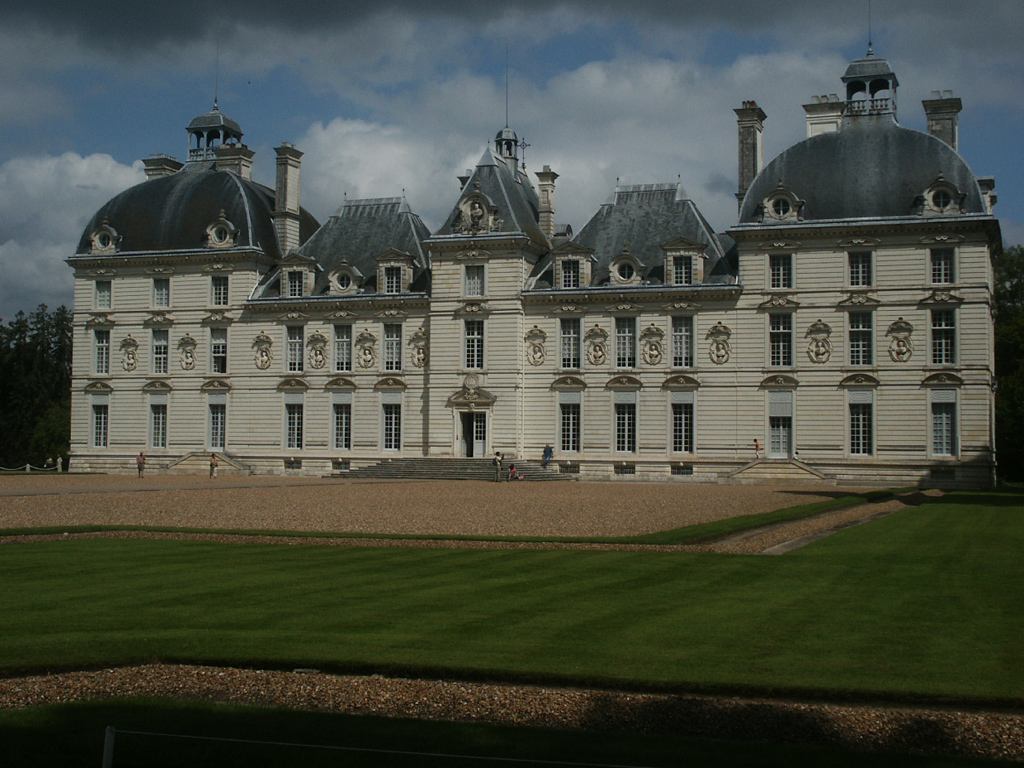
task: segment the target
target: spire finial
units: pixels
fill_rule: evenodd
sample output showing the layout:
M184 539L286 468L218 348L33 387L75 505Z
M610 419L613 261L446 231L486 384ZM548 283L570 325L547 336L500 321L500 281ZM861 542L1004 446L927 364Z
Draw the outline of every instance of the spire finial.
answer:
M867 56L873 56L872 33L872 23L871 0L868 0L868 45Z
M213 110L218 111L219 79L219 32L215 30L215 93Z
M505 128L509 128L509 47L506 41L505 62L505 111L506 115Z

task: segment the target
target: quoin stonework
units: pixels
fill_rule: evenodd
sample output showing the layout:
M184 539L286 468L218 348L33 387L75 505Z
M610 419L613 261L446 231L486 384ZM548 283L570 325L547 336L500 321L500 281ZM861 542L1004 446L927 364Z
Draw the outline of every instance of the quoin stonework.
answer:
M460 181L449 216L432 234L402 197L349 200L322 226L300 206L301 151L287 143L278 148L275 190L251 180L252 157L238 125L216 108L191 122L187 162L156 154L145 161L147 180L110 200L92 218L70 263L76 277L72 461L77 470L129 471L140 448L154 469L186 472L219 453L226 471L323 474L399 457L539 458L548 443L555 449L554 467L583 477L731 481L782 479L894 484L987 485L994 478L992 262L1001 245L992 178L975 176L957 148L960 101L947 92L925 101L927 134L897 123L897 77L885 59L870 55L851 63L842 78L845 94L818 96L805 106L808 137L763 165L764 111L752 100L738 108L739 223L716 233L679 183L620 186L580 231L555 222L557 173L549 167L528 175L518 136L507 126Z

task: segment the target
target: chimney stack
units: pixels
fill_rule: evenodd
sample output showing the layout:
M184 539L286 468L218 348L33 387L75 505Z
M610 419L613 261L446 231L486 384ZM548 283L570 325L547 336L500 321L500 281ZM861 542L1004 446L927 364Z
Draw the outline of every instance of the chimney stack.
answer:
M252 162L255 152L243 144L225 144L215 148L216 164L217 169L234 172L242 178L248 180L252 178Z
M273 215L282 254L286 254L300 246L300 171L302 153L292 144L286 142L274 149L277 154L275 209Z
M182 168L183 164L171 156L164 154L154 154L143 160L145 173L147 179L157 178L173 174Z
M545 236L549 241L553 239L555 231L554 214L555 210L553 201L555 186L555 182L559 175L551 170L550 165L544 165L542 171L535 174L538 178L539 204L539 225Z
M753 101L744 101L741 109L734 109L738 119L738 174L739 188L737 194L738 204L741 208L746 193L758 173L762 170L763 164L762 138L763 134L763 122L766 118L766 113Z
M928 133L940 139L956 151L958 151L958 131L959 114L962 109L961 99L953 97L953 92L948 90L943 92L933 91L933 98L922 102L926 114Z
M824 133L840 131L842 118L846 108L846 103L840 101L836 93L827 95L814 96L811 103L803 105L806 114L808 138Z

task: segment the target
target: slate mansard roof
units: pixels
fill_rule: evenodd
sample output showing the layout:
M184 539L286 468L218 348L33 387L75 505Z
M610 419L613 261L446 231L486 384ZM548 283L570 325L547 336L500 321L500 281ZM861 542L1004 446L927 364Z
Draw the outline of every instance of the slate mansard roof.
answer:
M419 283L429 264L422 243L431 234L419 216L414 214L403 197L349 200L299 249L299 254L313 259L323 270L317 279L314 294L327 289L328 276L340 267L347 266L362 275L365 287L376 286L376 257L390 250L394 250L413 256L414 284Z
M759 222L759 207L780 185L805 203L800 214L804 221L846 219L903 217L913 215L921 195L941 177L958 188L965 195L960 208L966 214L986 214L987 210L975 175L956 151L934 136L899 126L890 116L848 118L840 131L817 135L800 142L783 152L768 164L756 178L745 196L740 215L740 224Z
M145 181L117 195L100 208L86 227L77 249L76 254L90 253L92 234L106 223L115 230L120 238L118 253L157 252L203 249L206 244L208 226L222 215L238 230L235 247L253 247L273 258L282 257L272 216L276 199L273 191L230 171L214 169L213 163L190 163L176 173ZM308 239L318 228L317 220L304 209L300 213L300 240Z

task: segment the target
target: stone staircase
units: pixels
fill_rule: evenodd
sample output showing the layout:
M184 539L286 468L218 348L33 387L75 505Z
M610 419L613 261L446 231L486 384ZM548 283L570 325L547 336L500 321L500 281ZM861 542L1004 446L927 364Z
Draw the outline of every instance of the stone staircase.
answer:
M836 484L836 479L821 472L807 464L795 459L758 459L724 475L727 482L742 483L815 483L819 484L823 481L832 484Z
M206 452L191 452L169 465L166 470L167 474L184 475L196 475L209 476L210 453ZM217 452L218 465L218 477L227 476L247 476L253 473L249 467L221 452Z
M467 480L494 481L495 471L490 458L399 458L391 460L385 460L369 466L333 473L331 477L342 479L376 479ZM576 479L576 475L560 474L554 462L546 469L537 461L515 460L515 464L527 481L562 481ZM510 462L506 459L502 466L502 476L506 478Z

